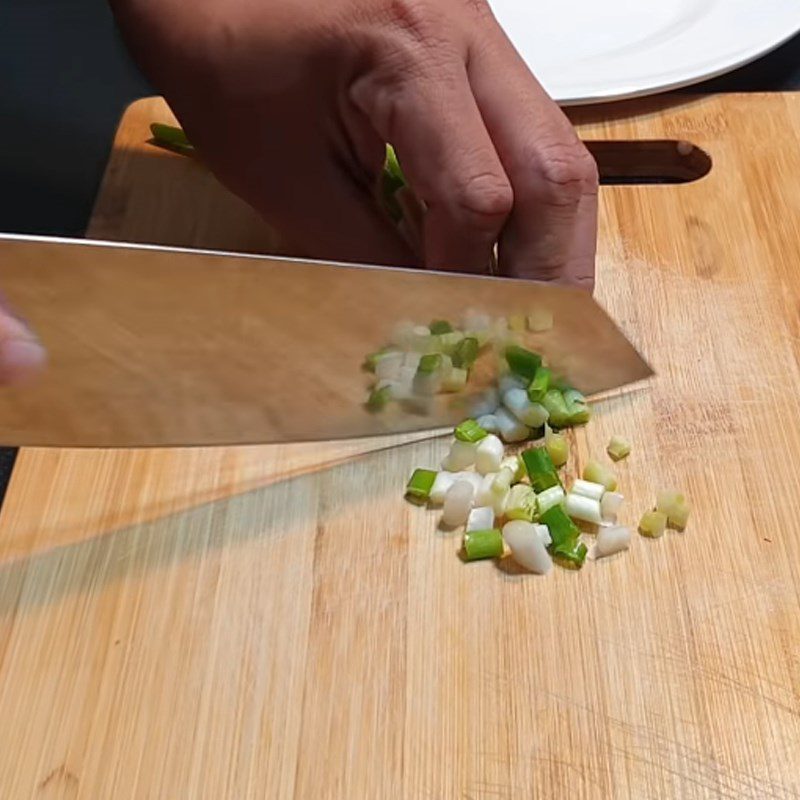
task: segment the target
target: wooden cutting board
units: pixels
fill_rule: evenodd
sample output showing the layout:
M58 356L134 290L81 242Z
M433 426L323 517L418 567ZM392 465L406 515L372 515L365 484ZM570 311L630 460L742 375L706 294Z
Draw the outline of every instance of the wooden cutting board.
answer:
M689 529L654 542L635 536L630 552L573 572L557 569L545 578L523 575L507 562L464 564L458 558L459 537L436 532L436 515L404 504L401 489L413 466L435 466L447 445L437 440L133 452L22 451L0 519L0 798L66 798L775 798L800 798L800 374L800 96L758 95L643 101L574 113L587 139L689 139L712 155L714 167L703 181L671 186L620 186L602 189L598 296L653 363L659 376L644 387L599 406L591 426L577 434L573 471L617 432L633 439L633 454L617 471L628 500L623 519L634 523L661 486L683 487L695 505ZM249 250L269 247L270 233L195 164L144 145L149 121L171 119L161 100L132 105L122 121L89 233L108 238Z

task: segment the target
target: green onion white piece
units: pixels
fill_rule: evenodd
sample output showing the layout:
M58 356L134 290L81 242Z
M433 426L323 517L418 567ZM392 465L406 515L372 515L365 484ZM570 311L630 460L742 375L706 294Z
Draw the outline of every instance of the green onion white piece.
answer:
M471 416L478 419L485 415L495 414L500 402L499 392L495 387L490 387L479 394L472 400L471 411Z
M494 482L499 472L489 473L481 478L481 483L476 492L475 497L475 504L478 506L494 506L495 496L492 490Z
M488 506L474 507L469 513L466 524L466 531L472 531L492 529L494 525L495 516L493 507Z
M459 478L451 487L446 494L443 507L442 522L449 527L459 526L465 523L471 510L475 492L472 483Z
M547 410L539 403L531 402L525 389L521 388L512 388L503 393L503 405L518 419L529 428L538 428L545 424L549 416Z
M658 493L657 497L656 510L664 513L667 517L668 523L672 526L683 529L687 523L690 510L687 500L683 494L675 490L663 490Z
M502 398L512 389L518 389L527 390L528 382L524 377L511 373L501 376L498 385L499 392Z
M403 365L403 354L398 351L391 351L382 355L376 360L374 372L378 380L397 380L400 374L400 370Z
M445 392L461 392L466 386L468 378L468 370L456 367L452 367L442 380L441 389Z
M441 471L437 473L429 495L429 505L440 505L444 502L446 493L459 478L457 473L446 471Z
M518 483L524 478L526 473L524 464L518 455L512 455L504 458L500 466L501 470L508 469L512 474L512 484Z
M495 412L495 416L498 422L499 434L503 441L513 443L527 440L530 436L531 432L529 428L506 409L501 407Z
M537 534L545 547L549 547L552 543L552 538L548 526L544 524L534 524Z
M505 524L502 530L503 538L511 551L512 558L522 567L537 574L546 574L552 568L552 560L535 526L529 522L518 520L513 520Z
M482 487L483 476L471 471L463 471L458 473L457 474L457 480L465 480L473 486L475 493Z
M576 479L570 489L570 493L590 498L599 502L606 490L602 484L592 482L582 479Z
M484 414L476 420L481 427L489 433L497 434L499 431L499 426L497 418L494 414Z
M607 491L615 491L617 488L617 480L613 472L607 467L594 460L590 460L586 465L582 475L583 479L595 483L603 484Z
M602 521L600 505L599 500L584 496L570 493L566 496L564 507L567 514L571 518L599 525Z
M473 442L462 441L455 439L452 443L449 451L442 463L442 469L452 472L457 472L465 469L475 464L476 459L477 443Z
M639 533L650 538L659 538L664 534L667 523L667 516L665 513L655 510L644 512L639 524Z
M415 374L421 360L422 356L420 353L414 352L407 352L403 354L403 367L407 367L413 370L412 376Z
M532 488L526 484L518 483L511 488L505 504L505 515L510 520L521 520L532 522L536 514L537 508L537 501L536 496Z
M497 472L504 457L504 449L502 441L495 434L490 434L477 443L477 448L475 452L474 461L477 471L483 475L492 472Z
M555 485L545 490L537 495L537 511L540 516L545 513L551 508L564 502L566 497L564 489L559 485Z
M612 492L606 491L601 498L601 515L604 523L616 523L619 511L624 499L623 495L618 492Z
M595 557L600 558L609 556L626 549L630 546L631 537L631 533L629 528L622 526L611 526L600 529L597 536L594 551Z
M607 453L615 462L623 459L629 455L631 451L631 444L625 439L618 435L611 436L611 438L607 446Z

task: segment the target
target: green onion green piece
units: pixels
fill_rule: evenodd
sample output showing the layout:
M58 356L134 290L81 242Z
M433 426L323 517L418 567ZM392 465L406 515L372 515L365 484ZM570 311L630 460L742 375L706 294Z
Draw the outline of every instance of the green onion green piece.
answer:
M445 320L435 320L430 323L429 328L431 334L438 335L450 333L454 330L451 324Z
M458 425L454 431L455 438L461 441L475 443L485 438L489 434L473 419L467 419Z
M156 143L167 148L183 154L190 154L194 152L194 148L187 138L183 130L177 127L159 123L151 123L150 128L151 132Z
M524 520L532 523L535 516L537 505L537 498L532 488L525 484L520 483L512 486L507 498L504 512L507 519L512 520Z
M503 554L503 541L501 532L497 529L490 529L486 530L469 531L464 534L464 549L467 561L471 561L498 557Z
M384 207L391 218L396 224L403 219L403 211L395 195L397 191L405 186L406 182L395 153L391 145L387 144L384 166L381 177L381 190Z
M436 471L421 469L415 469L406 487L406 497L420 503L424 503L428 501L430 493L437 475Z
M477 358L480 347L477 339L471 335L460 340L454 348L452 355L453 366L460 368L468 368L472 366Z
M568 389L563 392L563 397L569 414L568 421L569 425L575 425L584 424L588 422L591 416L591 411L587 403L585 396L576 389Z
M550 386L550 381L553 373L546 367L540 366L536 371L533 379L528 388L528 397L533 402L541 403Z
M594 460L590 460L585 466L582 475L583 479L594 483L603 485L607 491L615 491L617 488L617 479L613 472L607 467Z
M555 485L561 485L555 466L545 447L539 447L526 450L521 454L533 488L537 494Z
M542 359L539 355L518 345L510 345L505 352L506 360L512 372L525 378L531 381L534 379L537 369L541 366Z
M621 436L613 435L611 438L607 447L607 453L614 461L618 461L627 457L631 451L631 446L629 442Z
M569 456L569 442L564 434L554 432L546 423L545 428L545 447L555 467L560 467L567 463Z
M580 533L578 528L566 513L562 505L558 504L551 507L547 511L540 515L540 523L547 525L552 541L551 547L554 551L557 547L564 546L571 547L578 540Z
M373 389L367 401L367 408L371 411L381 411L387 405L391 398L391 387L387 386Z
M569 425L570 413L566 403L562 394L558 389L549 389L545 394L541 402L543 406L547 409L549 416L548 420L551 425L560 428L565 427Z
M442 366L442 358L440 354L436 353L422 356L417 369L418 373L427 374L431 374L437 371Z
M639 526L639 532L644 536L651 538L658 538L663 535L667 524L667 515L660 511L654 510L645 512L640 521Z
M562 545L552 548L552 553L553 557L579 569L583 566L588 550L585 544L581 542L577 542L570 545Z

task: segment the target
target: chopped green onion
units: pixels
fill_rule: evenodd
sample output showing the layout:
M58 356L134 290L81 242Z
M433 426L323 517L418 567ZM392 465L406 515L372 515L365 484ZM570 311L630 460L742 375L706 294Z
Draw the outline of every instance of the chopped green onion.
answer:
M529 399L533 402L541 403L549 388L552 375L552 371L541 365L536 371L532 381L527 390Z
M575 389L567 389L563 394L563 398L567 407L568 413L568 424L573 425L584 424L588 422L591 416L591 411L583 394Z
M438 335L452 333L454 329L448 321L444 320L435 320L430 323L429 328L431 334Z
M463 542L466 559L468 561L500 557L503 553L503 541L501 531L493 528L488 530L483 530L469 531L465 533Z
M662 536L666 528L667 522L667 515L660 511L647 511L642 517L639 524L639 532L643 535L652 538L658 538Z
M524 332L526 328L526 319L524 315L520 314L512 315L508 318L508 326L511 331L516 332Z
M603 485L607 491L615 491L617 487L617 479L610 469L596 461L592 460L587 463L582 474L583 479L590 482Z
M475 443L486 437L488 433L473 419L467 419L459 424L454 431L455 438L462 441Z
M545 513L554 506L564 503L566 495L562 486L553 486L537 495L537 507L539 516Z
M537 498L532 488L528 485L519 483L512 487L506 501L505 512L506 517L511 520L515 519L532 522L536 513L537 503Z
M443 352L452 356L459 342L463 340L464 336L460 331L453 331L452 332L444 333L439 335L439 343Z
M430 374L438 370L442 365L442 358L440 354L429 354L423 356L420 360L417 370L419 373Z
M618 461L627 457L631 451L631 446L629 442L621 436L613 435L611 438L607 447L607 453L614 461Z
M602 522L601 508L599 499L595 499L579 494L571 493L566 496L564 508L566 512L571 518L598 525Z
M547 410L549 414L549 423L554 426L559 428L567 426L570 419L570 412L562 394L558 389L549 389L545 394L542 400L542 404Z
M461 368L452 367L442 380L442 390L446 392L458 392L465 388L467 382L468 374L466 370Z
M552 541L552 547L558 547L564 545L569 545L577 541L580 535L580 531L566 513L563 507L559 504L551 507L544 513L540 515L540 522L548 527Z
M379 362L386 357L399 352L394 347L384 347L379 350L367 356L363 364L363 369L374 373Z
M460 340L455 347L452 354L453 366L460 368L468 368L472 366L477 358L480 347L477 339L471 335Z
M508 470L512 475L512 483L517 484L525 477L526 473L525 466L521 459L516 454L503 459L500 465L500 470Z
M657 511L663 512L666 516L670 525L681 529L685 527L690 511L688 503L684 495L674 490L666 490L658 493L656 507Z
M512 372L525 378L529 381L533 380L537 370L541 365L541 356L518 345L512 345L506 348L505 353L506 360Z
M552 552L553 557L579 569L584 564L588 549L583 542L578 542L567 545L566 544L553 547Z
M423 503L428 501L433 486L437 476L437 472L431 470L421 469L415 469L406 487L406 496L410 499Z
M371 411L380 411L387 405L391 398L391 387L387 385L379 388L374 388L371 392L367 401L367 408Z
M567 463L569 456L569 442L564 434L553 432L549 425L545 424L545 447L553 462L556 467L560 467Z
M537 494L551 487L561 483L550 455L544 447L528 449L521 454L533 487Z
M169 125L158 123L151 123L150 128L155 143L182 154L187 155L194 153L194 148L181 128Z

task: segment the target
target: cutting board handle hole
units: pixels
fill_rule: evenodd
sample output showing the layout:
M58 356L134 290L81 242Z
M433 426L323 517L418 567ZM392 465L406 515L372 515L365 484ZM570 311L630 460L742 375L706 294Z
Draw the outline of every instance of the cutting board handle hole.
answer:
M680 184L694 182L706 176L712 168L712 160L709 154L691 142L675 140L655 140L615 141L592 140L584 142L598 164L601 185L640 184Z

